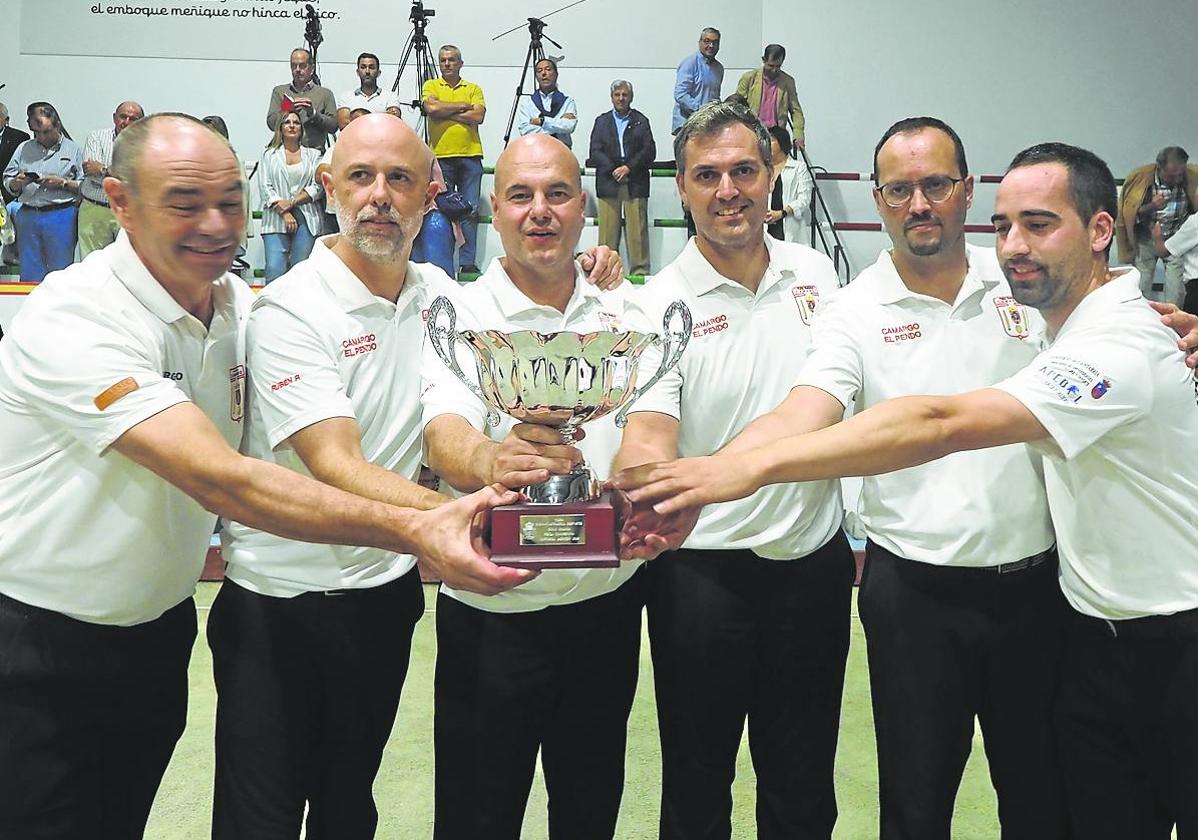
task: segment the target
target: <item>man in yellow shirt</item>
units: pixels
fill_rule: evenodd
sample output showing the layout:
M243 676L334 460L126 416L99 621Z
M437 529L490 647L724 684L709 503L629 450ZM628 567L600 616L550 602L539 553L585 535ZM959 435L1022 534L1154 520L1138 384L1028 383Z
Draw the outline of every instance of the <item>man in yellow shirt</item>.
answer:
M474 211L461 221L464 242L459 253L459 273L478 273L476 249L477 243L477 216L483 170L482 161L483 152L478 127L484 121L486 109L481 86L461 79L460 72L463 62L460 50L451 44L440 47L438 55L441 78L427 81L423 87L423 110L428 119L430 145L440 165L448 188L461 192Z

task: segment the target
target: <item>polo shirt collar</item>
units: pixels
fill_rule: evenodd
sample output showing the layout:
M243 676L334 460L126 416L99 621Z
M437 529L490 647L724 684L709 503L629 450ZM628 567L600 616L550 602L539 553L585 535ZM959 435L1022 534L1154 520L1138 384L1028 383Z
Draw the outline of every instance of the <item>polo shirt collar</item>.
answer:
M889 250L883 250L878 257L877 266L878 301L884 305L894 304L907 299L920 300L934 300L944 304L940 299L914 292L904 282L898 272ZM955 308L965 300L980 291L987 291L997 285L997 280L985 280L977 269L983 260L975 254L974 246L966 244L967 272L955 300L951 306Z
M382 306L401 312L418 293L422 279L409 260L405 281L398 300L395 304L374 294L330 248L340 234L335 234L317 239L308 260L338 304L348 313L374 306Z
M696 296L701 296L722 286L727 286L746 294L752 294L743 285L720 274L703 255L697 245L697 237L691 237L677 260L682 275ZM789 268L780 268L775 265L775 251L772 238L763 235L769 260L766 270L759 284L755 297L759 297L775 285L785 280L793 279L795 273Z
M504 321L510 321L521 314L536 310L549 310L554 308L533 301L517 287L506 272L499 257L493 259L485 274L476 281L485 285L499 306L501 316ZM575 311L600 297L601 293L596 287L586 282L585 277L580 267L574 262L575 281L574 290L561 316L564 322L569 320Z
M355 95L369 100L381 95L381 89L377 85L373 94L366 94L363 89L359 86L354 92Z
M201 323L178 303L149 271L134 249L125 231L121 229L113 245L104 250L109 259L109 266L114 275L144 307L165 323L170 324L189 318L197 324ZM224 317L231 299L227 285L215 280L213 284L214 306L214 320L218 317Z
M1140 286L1140 277L1137 269L1128 267L1120 267L1120 273L1103 285L1086 295L1078 304L1057 333L1051 340L1055 343L1075 325L1083 322L1093 313L1116 308L1126 303L1144 298Z
M311 91L315 86L315 82L311 80L302 88L296 88L293 82L289 83L289 87L293 92L300 93Z

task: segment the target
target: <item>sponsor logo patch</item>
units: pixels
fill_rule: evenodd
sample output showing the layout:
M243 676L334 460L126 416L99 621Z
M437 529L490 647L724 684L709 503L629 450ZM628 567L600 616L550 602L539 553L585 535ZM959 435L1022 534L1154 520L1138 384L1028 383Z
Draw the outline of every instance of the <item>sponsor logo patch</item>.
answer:
M1090 393L1092 398L1096 400L1102 398L1109 390L1111 386L1110 380L1104 377L1093 386Z
M1062 402L1077 404L1088 394L1094 400L1099 399L1111 389L1111 383L1097 369L1084 361L1065 356L1053 356L1046 360L1036 371L1040 378Z
M243 419L244 413L246 374L246 369L244 365L238 365L229 369L230 391L230 419L238 423Z
M103 391L94 398L93 402L99 411L104 411L122 397L138 389L140 385L131 377L126 377Z

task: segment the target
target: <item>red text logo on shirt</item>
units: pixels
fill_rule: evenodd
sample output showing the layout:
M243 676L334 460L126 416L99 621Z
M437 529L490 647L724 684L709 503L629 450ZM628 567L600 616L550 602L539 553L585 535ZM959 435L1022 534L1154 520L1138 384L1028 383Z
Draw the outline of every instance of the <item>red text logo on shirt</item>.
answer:
M342 341L343 355L348 358L367 353L377 350L376 334L371 333L355 337L346 339Z
M707 319L694 325L692 333L692 338L699 338L724 331L730 326L726 314L721 314Z
M893 344L908 341L916 340L922 337L921 328L918 322L891 326L882 328L881 332L882 338L884 343Z
M295 375L286 377L285 378L274 383L272 383L271 388L272 391L278 391L292 384L301 380L301 374L297 373Z

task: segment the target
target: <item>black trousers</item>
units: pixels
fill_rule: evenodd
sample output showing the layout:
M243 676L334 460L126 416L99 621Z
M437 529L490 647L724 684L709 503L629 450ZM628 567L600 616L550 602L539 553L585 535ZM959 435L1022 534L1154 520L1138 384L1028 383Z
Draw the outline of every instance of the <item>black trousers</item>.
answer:
M196 631L195 607L189 598L153 621L132 627L114 627L83 622L0 595L0 838L7 840L77 839L134 840L142 837L153 800L186 720L188 684L187 671Z
M1067 637L1065 665L1057 711L1058 730L1065 774L1070 816L1075 836L1083 840L1168 840L1175 823L1179 840L1198 839L1198 614L1198 610L1176 616L1106 622L1074 614Z
M881 837L885 840L949 840L955 796L972 746L975 718L980 722L992 783L996 789L1002 840L1052 840L1066 836L1064 798L1052 727L1052 711L1058 684L1067 607L1058 585L1055 552L1035 566L1000 574L993 568L940 567L904 559L870 542L857 603L866 638L879 767Z
M581 602L522 613L489 613L440 595L437 610L438 653L435 682L435 840L518 840L539 750L548 794L549 836L555 840L609 840L613 838L623 789L627 722L638 678L644 574L641 570L614 592Z
M1184 285L1185 289L1184 299L1180 309L1191 314L1198 314L1198 278L1187 278Z
M652 562L648 614L663 764L660 831L662 840L727 840L731 835L732 786L737 753L747 717L751 755L757 778L757 839L766 840L830 839L837 814L833 773L849 637L851 589L856 570L846 538L840 532L819 550L799 560L766 560L748 551L678 550Z
M209 617L208 632L217 690L216 748L213 835L217 840L298 837L306 801L307 805L306 837L310 840L350 840L373 837L378 819L371 789L393 724L408 667L413 628L423 612L423 594L416 568L402 577L379 587L280 598L259 595L226 580Z

